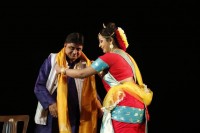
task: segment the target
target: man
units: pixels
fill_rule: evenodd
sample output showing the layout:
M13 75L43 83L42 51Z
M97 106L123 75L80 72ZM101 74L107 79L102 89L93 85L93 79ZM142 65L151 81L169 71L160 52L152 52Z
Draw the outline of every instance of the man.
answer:
M58 53L51 53L41 66L38 77L35 84L34 92L38 100L38 104L35 116L35 120L36 126L35 133L86 133L84 132L97 133L97 120L98 110L102 107L97 97L95 79L95 77L93 76L83 79L77 79L69 77L63 74L59 75L56 75L55 64L70 69L81 69L91 64L90 60L88 59L82 51L83 50L84 38L82 34L78 33L72 33L67 36L65 41L64 46Z

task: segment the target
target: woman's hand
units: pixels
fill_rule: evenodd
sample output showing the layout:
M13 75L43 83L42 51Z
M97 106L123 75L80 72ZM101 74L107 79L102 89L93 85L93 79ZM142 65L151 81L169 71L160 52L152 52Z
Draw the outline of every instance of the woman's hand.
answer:
M66 68L65 67L61 67L57 64L56 63L55 70L56 68L56 73L59 74L67 75L66 74Z
M63 67L60 67L57 63L55 66L56 73L59 74L61 73L61 68Z

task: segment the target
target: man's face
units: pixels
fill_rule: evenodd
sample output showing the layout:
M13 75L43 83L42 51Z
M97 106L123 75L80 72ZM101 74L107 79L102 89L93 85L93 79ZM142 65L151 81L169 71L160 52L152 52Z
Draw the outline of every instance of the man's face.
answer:
M84 46L80 44L70 43L66 43L64 44L65 48L65 52L68 57L70 60L70 61L74 61L81 56L82 51L83 47Z

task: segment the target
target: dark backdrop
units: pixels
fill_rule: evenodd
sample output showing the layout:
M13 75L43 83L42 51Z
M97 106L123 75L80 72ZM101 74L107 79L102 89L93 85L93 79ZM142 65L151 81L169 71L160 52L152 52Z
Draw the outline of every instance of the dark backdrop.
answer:
M124 29L127 35L129 46L127 50L135 59L140 69L144 82L154 93L154 97L152 103L149 107L150 116L149 129L149 133L157 133L168 132L173 133L180 132L185 133L194 132L198 126L195 122L199 117L197 109L198 105L198 76L199 50L197 47L198 35L199 31L197 10L195 1L179 1L181 0L167 1L152 0L147 2L137 2L127 3L124 1L111 3L100 1L92 4L86 1L81 3L67 4L61 6L51 3L51 6L40 5L34 6L18 6L14 4L9 6L0 6L0 25L1 69L0 111L0 115L9 114L29 114L31 118L28 129L28 133L33 133L34 123L34 115L37 103L37 100L33 92L34 86L40 66L48 55L52 52L58 52L63 46L64 40L67 34L75 31L82 32L85 36L85 46L83 51L91 60L95 60L103 52L98 47L97 33L102 27L103 22L107 22L112 21ZM97 77L97 85L98 91L103 98L105 90L102 90L102 84Z

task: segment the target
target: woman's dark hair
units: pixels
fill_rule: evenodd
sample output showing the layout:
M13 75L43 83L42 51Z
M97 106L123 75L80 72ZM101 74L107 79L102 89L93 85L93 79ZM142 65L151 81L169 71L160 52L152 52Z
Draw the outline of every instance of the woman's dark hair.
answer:
M117 45L119 48L120 46L117 40L115 32L117 29L117 27L115 23L111 22L107 23L109 24L103 25L103 27L100 31L99 34L100 34L104 37L105 37L108 42L109 39L110 41L112 37L114 40L113 39L113 44Z
M84 37L81 33L75 32L73 33L69 33L71 34L67 35L65 42L66 43L73 43L77 44L84 45Z
M116 29L117 29L116 25L114 24L116 23L110 22L106 25L105 24L102 30L101 28L100 34L103 36L108 36L113 37L114 34Z

